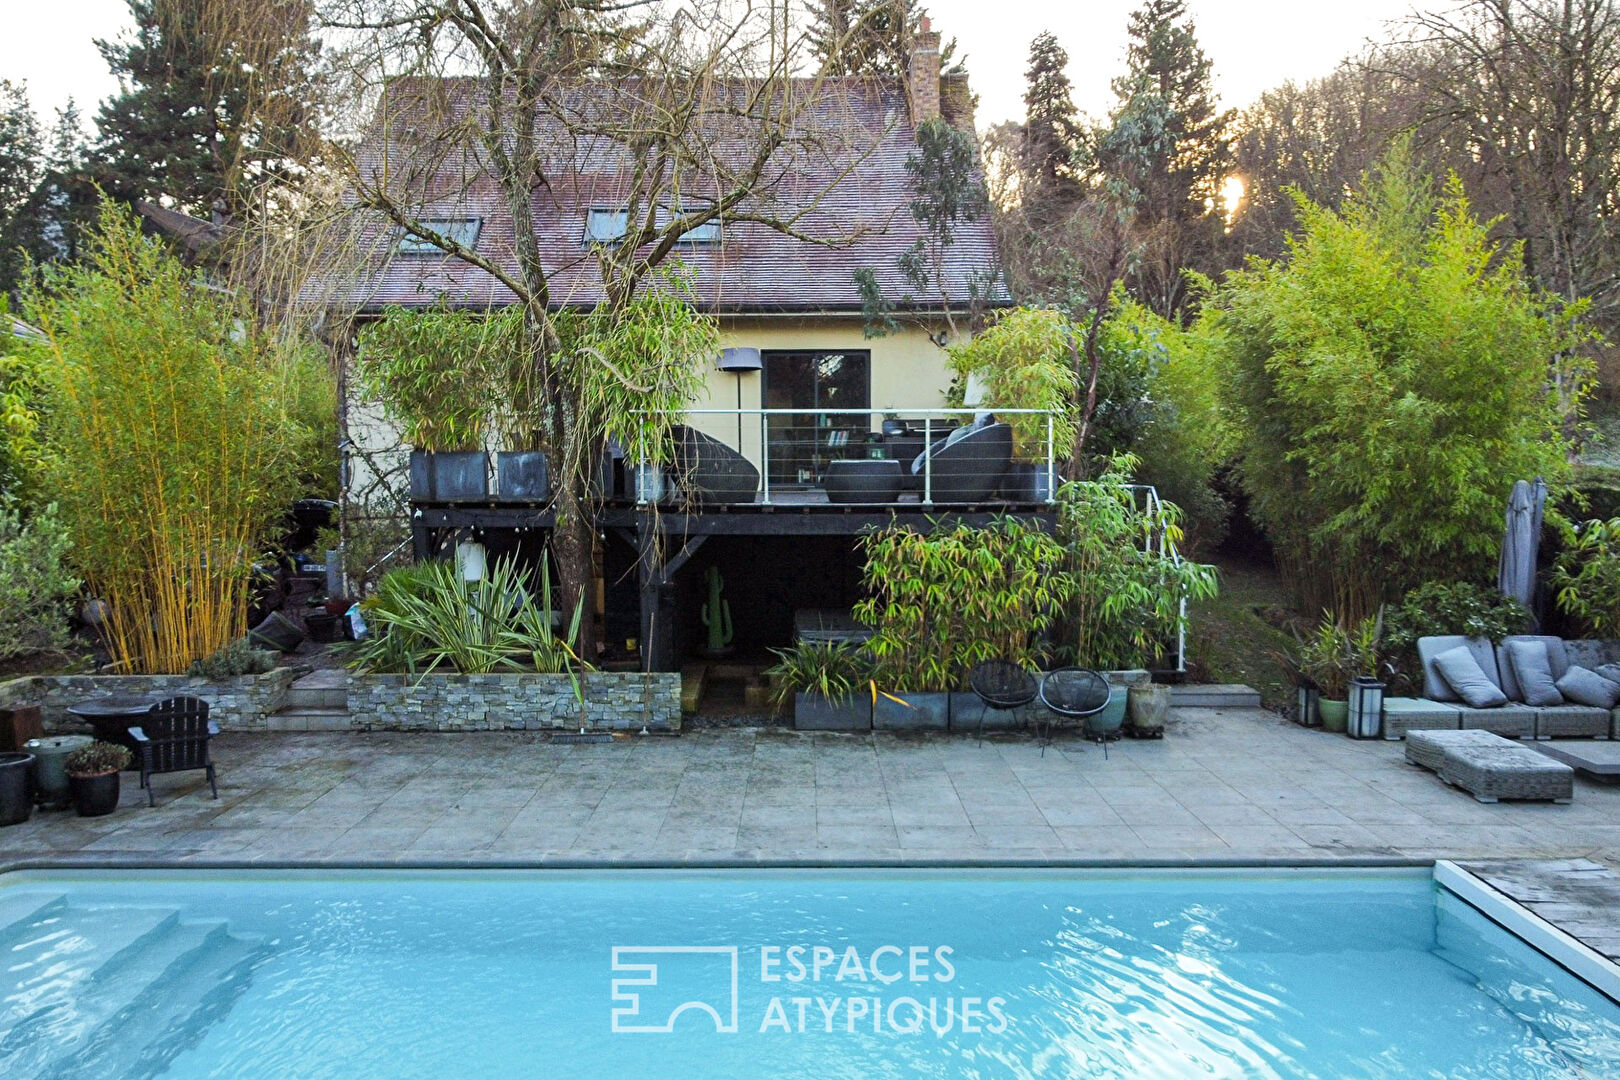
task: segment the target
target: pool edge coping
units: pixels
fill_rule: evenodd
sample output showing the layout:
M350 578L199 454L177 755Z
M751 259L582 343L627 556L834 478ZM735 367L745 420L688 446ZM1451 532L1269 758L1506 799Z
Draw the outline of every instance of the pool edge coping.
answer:
M1620 965L1504 893L1483 879L1452 860L1436 858L1433 862L1435 882L1493 923L1620 1006Z

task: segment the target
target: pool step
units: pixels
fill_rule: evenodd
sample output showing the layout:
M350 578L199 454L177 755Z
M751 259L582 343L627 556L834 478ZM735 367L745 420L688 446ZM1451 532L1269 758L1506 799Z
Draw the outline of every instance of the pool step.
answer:
M133 1003L103 1024L83 1046L56 1053L34 1080L76 1080L83 1077L115 1076L123 1080L150 1080L163 1074L175 1058L201 1041L211 1026L228 1012L249 984L248 969L263 952L262 944L256 939L229 934L223 922L196 924L205 934L203 946L168 969L161 981L148 985Z
M24 933L43 919L65 907L65 897L59 894L18 892L14 894L8 890L0 895L0 944L6 944L14 937Z
M234 1002L236 992L227 985L236 970L260 948L256 940L230 934L224 921L181 922L177 908L107 909L70 906L62 898L39 895L7 899L4 911L35 909L0 929L11 941L0 977L0 1077L15 1080L156 1076L162 1067L139 1073L129 1069L136 1047L148 1048L155 1060L167 1050L153 1040L163 1032L200 1038L207 1025L196 1022L211 1001ZM224 1013L204 1016L208 1023Z

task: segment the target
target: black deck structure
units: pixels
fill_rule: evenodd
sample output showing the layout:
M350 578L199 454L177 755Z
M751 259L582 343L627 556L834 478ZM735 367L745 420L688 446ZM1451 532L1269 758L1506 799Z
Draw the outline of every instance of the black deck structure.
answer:
M969 504L925 504L911 492L895 503L831 504L821 490L772 491L771 500L725 504L608 502L597 510L598 532L627 556L634 582L618 580L627 575L604 574L608 590L635 588L641 665L647 671L678 670L682 662L677 637L683 618L680 600L682 573L709 542L721 539L755 553L747 570L786 573L798 568L785 565L853 548L855 539L870 529L901 525L924 531L960 524L982 526L1006 514L1053 527L1056 509L1046 502L993 501ZM450 504L415 504L413 534L417 559L433 558L468 535L502 546L516 546L519 537L546 542L556 517L549 505L481 502ZM848 576L848 566L810 567L812 573Z

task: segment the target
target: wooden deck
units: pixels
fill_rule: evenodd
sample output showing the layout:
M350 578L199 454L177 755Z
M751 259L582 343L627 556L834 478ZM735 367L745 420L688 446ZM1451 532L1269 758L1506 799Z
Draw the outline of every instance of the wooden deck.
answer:
M1541 918L1612 961L1620 962L1620 875L1602 864L1586 859L1557 860L1485 860L1459 861L1458 865Z

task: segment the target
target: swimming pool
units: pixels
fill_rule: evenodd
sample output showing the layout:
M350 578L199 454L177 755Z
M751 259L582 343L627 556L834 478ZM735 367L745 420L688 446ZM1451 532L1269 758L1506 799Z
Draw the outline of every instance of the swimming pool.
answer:
M1620 1076L1620 1007L1450 895L1426 869L1330 871L628 871L18 872L0 878L0 1077L87 1080L234 1078L241 1080L575 1077L767 1077L1406 1078L1557 1080Z

